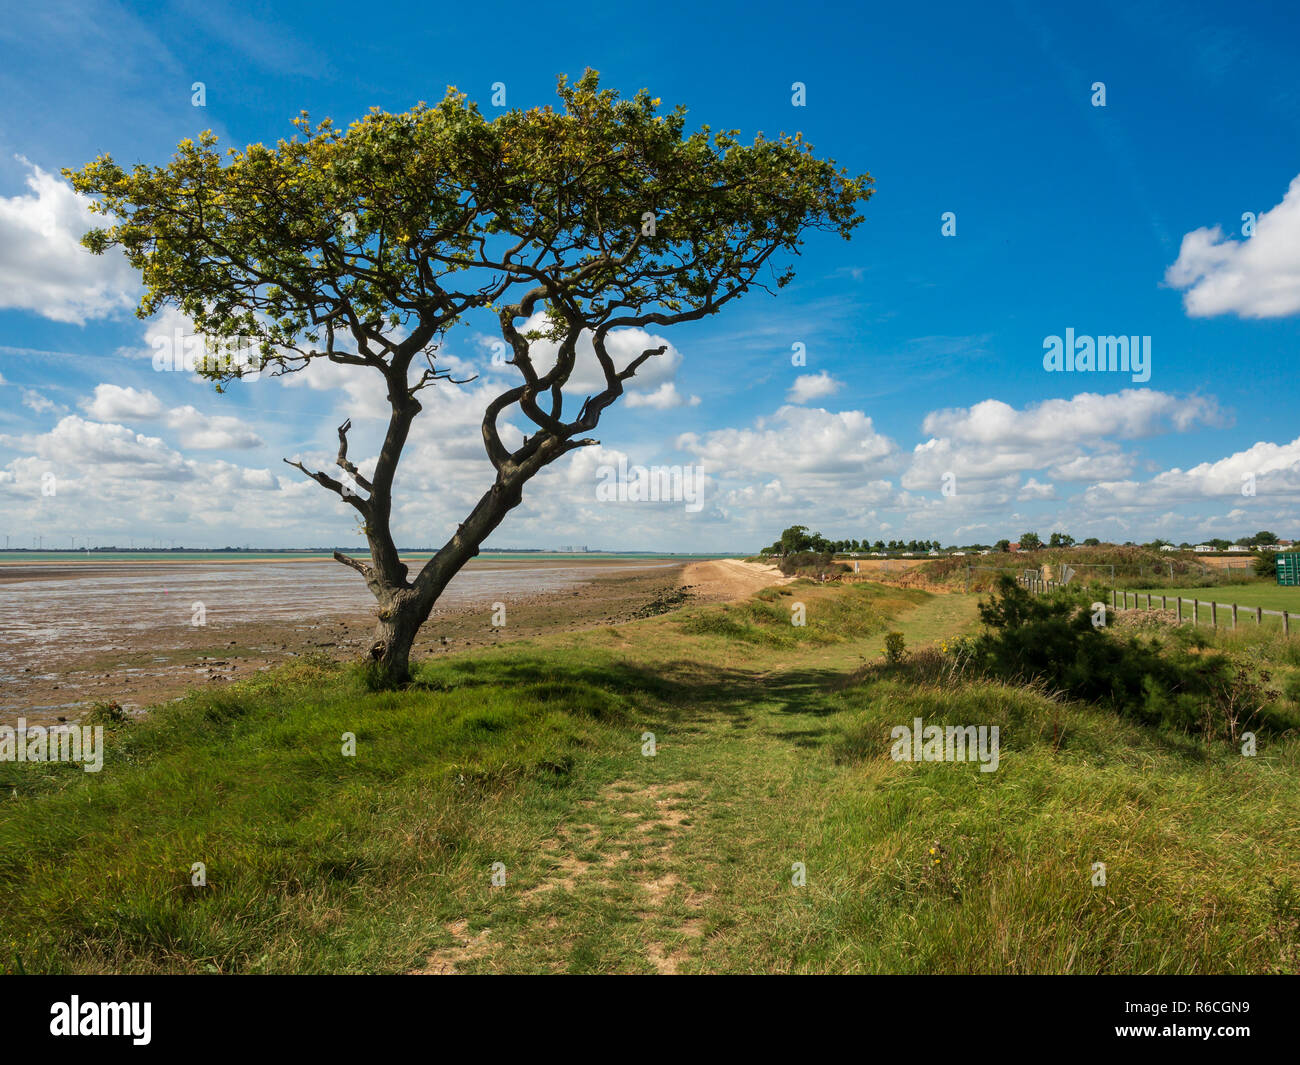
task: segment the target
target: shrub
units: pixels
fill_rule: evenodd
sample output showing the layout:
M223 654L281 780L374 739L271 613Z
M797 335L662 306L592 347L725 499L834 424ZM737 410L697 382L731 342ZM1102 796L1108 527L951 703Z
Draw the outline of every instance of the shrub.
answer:
M833 552L820 553L809 551L791 553L782 557L779 563L779 569L785 576L802 576L818 578L826 574L848 572L847 564L833 562Z
M1235 740L1242 730L1262 726L1279 730L1293 726L1291 719L1274 705L1279 694L1269 687L1270 675L1256 669L1246 657L1212 651L1204 635L1192 629L1176 630L1166 639L1119 634L1094 626L1088 603L1072 593L1033 597L1010 578L1001 578L989 599L980 605L980 616L990 630L976 642L975 659L982 670L1007 680L1042 682L1073 697L1108 706L1126 717L1187 733Z
M905 654L905 641L902 633L895 631L886 634L884 651L888 664L896 665L902 661Z

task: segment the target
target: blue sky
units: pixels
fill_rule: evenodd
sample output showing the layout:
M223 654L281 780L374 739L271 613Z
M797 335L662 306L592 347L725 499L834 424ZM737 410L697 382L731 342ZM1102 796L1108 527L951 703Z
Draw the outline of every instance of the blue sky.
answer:
M1032 3L843 9L771 3L659 4L652 11L576 2L539 18L534 5L34 4L7 13L0 27L0 528L16 546L169 541L195 546L357 543L352 512L280 461L288 455L327 468L340 418L355 420L354 457L374 453L384 397L350 370L236 387L222 397L188 375L153 372L149 337L185 324L134 319L135 280L122 263L76 249L84 210L57 173L107 152L122 162L165 163L178 141L211 127L226 146L281 138L299 109L346 124L374 106L399 111L457 85L491 115L491 84L504 81L510 108L553 102L556 74L598 68L604 85L688 105L692 120L753 134L801 131L820 153L877 182L854 240L809 239L792 285L775 297L755 293L709 321L662 331L671 350L635 393L605 415L600 448L575 454L541 477L489 545L684 550L752 550L797 521L833 537L989 542L1030 529L1122 540L1233 538L1265 528L1300 538L1300 433L1295 384L1300 313L1300 146L1299 18L1291 5L1096 3L1065 14ZM398 541L409 546L441 543L492 478L476 447L477 412L494 381L482 335L469 328L446 345L454 365L484 373L472 387L445 386L429 403L399 479ZM628 462L703 467L703 507L596 499L600 466ZM1070 329L1078 336L1150 336L1151 374L1047 372L1043 342ZM191 106L193 82L205 83L206 107ZM793 82L806 84L806 106L792 106ZM955 214L956 235L941 234L944 212ZM792 366L793 345L804 344L807 366Z

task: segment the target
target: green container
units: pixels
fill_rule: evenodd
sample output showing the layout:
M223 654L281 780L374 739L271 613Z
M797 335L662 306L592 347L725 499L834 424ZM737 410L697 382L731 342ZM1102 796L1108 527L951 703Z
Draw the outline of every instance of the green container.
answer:
M1287 553L1277 555L1277 585L1294 586L1300 586L1300 553Z

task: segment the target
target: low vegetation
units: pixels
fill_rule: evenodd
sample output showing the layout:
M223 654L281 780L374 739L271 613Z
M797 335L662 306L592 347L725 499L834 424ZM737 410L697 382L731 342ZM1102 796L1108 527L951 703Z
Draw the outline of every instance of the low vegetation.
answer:
M1078 619L996 596L981 625L974 598L864 583L841 587L797 581L728 607L695 606L628 624L512 643L422 665L405 691L370 692L359 673L315 660L157 708L143 721L107 721L106 765L95 775L67 765L0 765L0 970L34 972L521 972L1294 972L1300 965L1300 886L1292 851L1300 823L1300 744L1285 715L1300 665L1296 642L1271 633L1219 633L1202 645L1156 642L1179 666L1248 655L1281 693L1253 758L1193 715L1117 712L1113 694L1042 672L1019 627L1095 659L1152 665L1123 638L1073 627ZM892 761L890 731L919 717L927 724L998 726L1002 756L996 773L970 763ZM204 863L207 886L195 886L195 862Z

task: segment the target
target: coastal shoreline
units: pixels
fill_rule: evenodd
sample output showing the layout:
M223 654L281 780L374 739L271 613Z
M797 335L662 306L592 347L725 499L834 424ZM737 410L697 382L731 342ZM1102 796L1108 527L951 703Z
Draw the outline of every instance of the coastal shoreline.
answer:
M323 655L335 661L360 660L373 637L374 615L366 605L354 608L325 610L291 619L226 621L213 614L202 628L179 623L143 628L121 648L85 651L53 650L38 665L18 666L0 681L0 724L13 724L22 716L31 724L50 725L77 720L97 703L115 703L132 714L200 687L217 688L305 655ZM591 561L590 574L567 586L506 597L506 625L493 626L493 597L436 610L422 629L413 654L416 661L498 643L526 639L548 633L615 625L666 612L691 602L718 602L743 598L767 584L783 581L776 568L733 560L672 563L649 561L634 566L624 561L621 573L601 573L604 562ZM573 568L576 563L567 560L511 562L486 560L472 564L476 569ZM76 578L66 572L25 578L29 581ZM129 632L129 619L118 617L115 634Z

